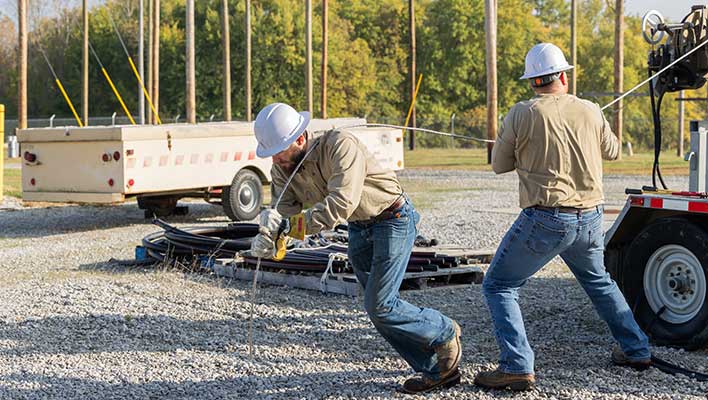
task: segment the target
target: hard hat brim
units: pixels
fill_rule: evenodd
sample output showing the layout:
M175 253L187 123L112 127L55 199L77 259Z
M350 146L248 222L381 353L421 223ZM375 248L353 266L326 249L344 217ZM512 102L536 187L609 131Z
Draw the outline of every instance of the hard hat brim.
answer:
M299 113L303 118L299 125L294 129L292 134L286 138L277 146L266 148L259 143L256 150L257 157L263 158L270 157L287 149L306 129L311 119L311 112L303 111Z
M564 71L568 71L574 69L574 65L568 65L568 66L549 71L550 72L546 72L535 74L525 74L518 79L522 80L531 79L538 77L554 74L559 73Z

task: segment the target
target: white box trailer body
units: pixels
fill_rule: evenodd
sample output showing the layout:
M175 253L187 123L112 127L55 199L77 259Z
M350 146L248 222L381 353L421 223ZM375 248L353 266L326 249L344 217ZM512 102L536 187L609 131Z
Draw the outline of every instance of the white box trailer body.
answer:
M217 195L238 202L240 197L244 205L254 207L253 196L260 195L260 185L270 182L271 158L261 159L256 156L256 142L253 132L253 123L241 122L221 122L192 125L188 124L46 128L22 129L18 134L22 157L22 179L23 201L96 203L119 203L130 197L137 196L141 208L166 210L174 207L178 198L196 196L210 198ZM403 154L402 131L393 129L357 127L350 129L372 152L382 164L395 170L403 169ZM314 131L367 123L364 119L343 118L311 121L308 129ZM237 215L224 208L232 219L242 219L256 212L262 201L259 197L256 209Z

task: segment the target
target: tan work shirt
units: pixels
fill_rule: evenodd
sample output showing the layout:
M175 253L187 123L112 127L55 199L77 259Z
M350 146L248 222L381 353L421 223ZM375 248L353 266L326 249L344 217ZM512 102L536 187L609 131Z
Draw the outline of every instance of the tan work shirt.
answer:
M492 152L492 168L498 174L516 170L519 177L520 207L525 208L533 206L589 208L600 204L604 201L602 186L602 159L614 160L618 157L620 149L618 141L597 104L566 94L560 95L540 94L528 101L520 102L513 106L505 118Z
M315 146L293 178L277 208L278 212L288 217L301 212L304 205L312 205L305 215L307 233L311 234L327 229L332 229L340 223L367 220L378 215L392 204L402 194L402 189L394 171L381 167L365 146L352 134L343 129L311 133L306 131L307 144L306 151ZM274 164L271 169L272 179L272 205L276 201L290 175Z

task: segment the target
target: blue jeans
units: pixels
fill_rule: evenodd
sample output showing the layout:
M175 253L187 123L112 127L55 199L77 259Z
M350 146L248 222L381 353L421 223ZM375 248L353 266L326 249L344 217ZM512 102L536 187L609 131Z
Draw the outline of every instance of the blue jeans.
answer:
M348 228L349 239L348 256L358 279L364 290L364 303L366 311L376 329L394 348L416 372L420 372L433 379L437 379L440 373L434 348L454 338L455 333L451 319L433 309L417 307L399 298L399 291L417 233L416 225L421 218L409 200L397 212L400 216L372 224L349 223Z
M564 260L591 300L600 317L607 323L613 336L627 357L632 360L646 359L650 357L647 337L638 326L626 301L616 284L604 268L604 233L602 225L602 206L594 210L578 214L528 208L523 210L503 239L494 257L483 282L483 290L494 325L496 339L500 348L500 370L509 373L534 373L534 355L528 343L521 313L518 303L518 290L532 276L558 254Z

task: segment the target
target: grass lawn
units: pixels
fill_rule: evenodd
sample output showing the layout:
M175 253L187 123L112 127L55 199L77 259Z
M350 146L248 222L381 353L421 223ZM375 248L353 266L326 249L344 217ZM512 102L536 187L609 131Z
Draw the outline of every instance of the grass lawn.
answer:
M491 166L487 164L487 154L486 149L451 149L435 148L433 149L418 149L414 151L405 150L405 168L457 169L480 171L491 171ZM653 160L653 153L636 153L631 157L624 155L622 161L604 161L604 173L610 175L614 174L627 175L651 175ZM688 175L688 163L681 157L676 156L673 150L662 152L660 159L661 170L663 175Z
M6 196L17 197L21 197L21 170L17 169L11 169L5 168L4 171L3 194Z

